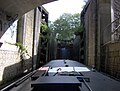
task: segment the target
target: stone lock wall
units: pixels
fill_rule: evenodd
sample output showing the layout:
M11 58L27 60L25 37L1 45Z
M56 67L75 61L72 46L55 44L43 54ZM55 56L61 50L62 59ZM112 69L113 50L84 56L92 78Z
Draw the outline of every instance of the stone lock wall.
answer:
M85 18L84 23L85 21L85 30L86 34L85 32L86 40L86 64L90 66L95 65L99 71L101 57L100 56L101 51L100 47L104 42L105 44L106 40L110 40L110 30L108 31L104 31L105 27L111 22L111 5L110 0L88 0L90 1L87 7L86 6Z
M20 58L18 52L16 51L12 51L0 50L0 81L6 82L6 81L10 80L16 76L22 73L20 72L22 71L21 68Z
M35 67L36 65L37 53L39 37L40 30L41 18L41 13L39 9L37 7L36 10L32 10L27 13L20 18L17 23L17 36L16 38L17 42L20 42L24 45L22 46L26 46L27 51L30 56L25 57L25 60L21 60L20 58L20 54L18 52L18 48L16 48L16 46L12 46L15 47L15 50L10 50L0 49L0 84L2 84L6 82L10 81L15 78L21 75L26 72L31 71L33 65ZM33 59L33 63L32 65L32 61Z
M86 35L85 33L86 39L86 55L85 53L86 57L86 62L85 63L90 66L95 65L95 34L96 24L96 20L95 22L96 16L95 17L96 13L95 9L96 5L95 7L96 3L94 0L92 0L91 3L90 3L88 8L85 14L85 27Z
M28 52L28 53L31 57L27 57L25 60L21 60L20 58L20 54L18 53L18 49L16 48L17 49L13 51L9 50L0 49L0 84L3 84L14 79L19 76L26 72L30 71L32 67L32 53L33 39L33 28L34 24L33 26L34 20L34 10L31 11L27 13L23 16L25 18L21 18L23 19L17 22L21 24L22 25L18 26L18 29L20 29L19 32L19 36L16 37L20 37L16 39L23 44L25 46L27 46L27 48L26 48Z
M31 69L32 64L31 59L27 59L23 61L20 59L20 53L19 55L18 51L14 51L0 50L0 84L2 84L12 80L13 79L18 77L24 73L30 71Z
M100 56L104 59L101 60L101 71L102 71L110 75L115 78L120 79L120 42L113 42L115 43L110 43L103 46L102 49L103 49L102 56Z
M23 37L23 45L27 46L27 49L30 56L32 56L32 51L33 37L33 28L34 24L33 26L34 20L34 10L33 10L29 12L24 15L24 27L23 32L24 30Z

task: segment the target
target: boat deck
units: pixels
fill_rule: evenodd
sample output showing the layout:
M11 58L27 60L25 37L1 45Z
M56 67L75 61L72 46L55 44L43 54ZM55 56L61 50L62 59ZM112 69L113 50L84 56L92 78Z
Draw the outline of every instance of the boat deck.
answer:
M116 91L120 91L120 82L113 79L107 76L103 75L103 74L96 71L94 72L90 70L92 69L90 68L88 68L90 71L85 71L81 72L84 77L90 78L90 82L87 82L87 83L91 89L92 90L90 90L85 86L86 85L82 83L82 86L81 91ZM80 67L78 66L82 67L86 67L86 66L77 62L71 61L66 61L60 60L55 63L54 61L53 61L45 65L46 66L53 67L51 68L58 67L65 67L67 65L69 67ZM19 86L15 87L9 91L32 91L33 89L31 86L32 82L33 84L34 82L35 81L31 80L31 77L29 78L21 84Z

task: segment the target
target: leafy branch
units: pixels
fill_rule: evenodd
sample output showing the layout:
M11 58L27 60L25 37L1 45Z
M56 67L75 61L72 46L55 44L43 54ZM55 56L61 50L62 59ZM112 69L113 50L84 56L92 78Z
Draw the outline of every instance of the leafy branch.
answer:
M23 43L17 42L15 43L5 42L11 45L14 45L18 47L19 49L18 50L18 54L19 52L21 57L25 54L26 54L30 57L32 57L28 54L27 47L22 44ZM22 57L22 59L23 59L23 58Z

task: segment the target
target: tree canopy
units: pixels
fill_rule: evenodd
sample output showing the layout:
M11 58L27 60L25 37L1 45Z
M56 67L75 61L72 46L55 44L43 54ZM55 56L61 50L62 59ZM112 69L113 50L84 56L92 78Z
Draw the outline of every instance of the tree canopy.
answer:
M67 40L68 40L74 37L74 32L79 31L81 31L80 18L80 14L78 13L71 15L73 14L67 13L65 13L61 15L58 19L53 22L50 22L49 26L51 31L52 30L55 32L58 39Z

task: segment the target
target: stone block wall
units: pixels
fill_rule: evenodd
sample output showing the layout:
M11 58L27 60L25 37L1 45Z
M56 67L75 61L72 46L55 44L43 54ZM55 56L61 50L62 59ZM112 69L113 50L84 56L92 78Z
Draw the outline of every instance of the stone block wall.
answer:
M3 84L9 81L10 81L15 78L21 75L26 72L30 71L31 69L32 63L31 60L33 59L28 59L23 61L20 59L20 55L19 55L18 51L14 51L0 50L0 84Z
M76 36L73 43L73 59L80 62L80 42L79 44L80 40L80 35L76 35Z
M32 48L33 44L32 46L33 42L33 33L34 29L33 31L34 21L34 10L33 10L29 12L24 15L24 28L23 32L24 30L23 39L23 45L27 46L27 48L29 55L33 56L32 55Z
M98 31L100 31L100 41L101 43L99 44L103 44L111 40L111 27L107 27L109 23L110 25L111 21L111 1L109 0L98 0Z
M26 72L31 71L33 65L36 66L37 55L38 49L39 40L40 26L42 20L41 11L37 8L33 10L32 10L25 14L18 20L17 25L17 34L16 41L22 43L24 47L25 45L30 57L28 57L24 60L21 60L20 58L20 54L18 53L18 49L15 47L15 50L13 51L5 49L0 49L0 85L9 81L10 81L15 78ZM9 17L6 17L6 13L2 11L0 11L0 38L2 37L5 31L3 30L7 30L7 29L13 22L17 16L14 16L10 21L6 19L9 19ZM33 59L33 63L32 65L32 61ZM14 48L14 45L12 45L13 46ZM7 48L9 48L8 46Z
M96 51L97 51L96 54L96 60L97 58L96 62L96 66L99 71L100 69L100 64L103 58L101 57L102 53L101 45L103 45L109 41L110 41L111 37L111 29L110 28L106 29L107 26L109 26L107 25L111 23L111 0L97 0L97 23L96 21L97 25L97 41L96 46L97 44Z
M96 5L94 0L92 0L90 3L88 8L85 14L85 29L86 35L85 33L86 39L86 62L85 63L90 66L95 65L95 32L96 26L95 22L96 24L95 17L96 19L95 14L96 16L95 5Z
M85 21L85 29L86 45L86 61L85 63L90 66L95 65L99 71L100 57L100 55L101 51L100 46L105 43L107 42L105 41L109 41L111 37L110 36L110 30L111 32L110 28L108 31L104 31L105 27L111 22L111 4L109 0L90 0L90 1L87 7L86 6L85 17L84 23Z
M29 12L24 15L21 21L17 22L22 24L20 25L22 26L17 26L21 28L17 28L21 30L18 30L23 32L17 37L19 37L17 41L21 42L21 44L22 42L24 46L27 46L27 49L28 53L31 57L26 58L25 60L21 60L20 57L20 53L19 55L17 47L15 51L5 50L1 49L0 52L0 80L1 84L5 83L12 80L13 79L21 75L26 72L30 71L32 67L32 54L33 38L33 34L34 30L33 32L34 20L34 10L33 10Z
M116 43L111 43L107 44L102 47L103 51L102 56L100 56L104 59L102 60L101 61L101 71L102 71L110 75L115 78L120 79L120 42L114 42Z
M12 51L0 50L0 81L5 82L12 79L13 78L21 73L22 70L21 69L20 59L19 55L17 51Z
M110 42L111 40L111 27L108 28L107 26L111 23L111 0L90 0L90 2L86 8L85 12L83 13L84 15L84 19L83 17L85 24L85 28L86 48L86 64L90 65L90 66L95 64L96 68L101 71L106 73L115 78L120 79L120 42L116 42L112 43ZM107 28L106 30L104 29Z

